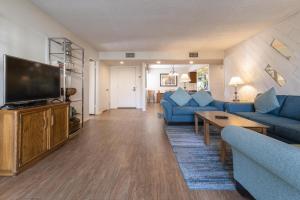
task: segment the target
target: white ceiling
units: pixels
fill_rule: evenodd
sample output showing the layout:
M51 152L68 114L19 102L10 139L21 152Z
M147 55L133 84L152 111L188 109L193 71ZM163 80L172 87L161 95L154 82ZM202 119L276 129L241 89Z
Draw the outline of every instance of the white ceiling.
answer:
M100 51L137 51L180 50L185 51L208 50L224 50L238 43L259 32L273 24L279 22L298 11L300 7L300 0L50 0L32 0L35 4L70 30L91 44Z

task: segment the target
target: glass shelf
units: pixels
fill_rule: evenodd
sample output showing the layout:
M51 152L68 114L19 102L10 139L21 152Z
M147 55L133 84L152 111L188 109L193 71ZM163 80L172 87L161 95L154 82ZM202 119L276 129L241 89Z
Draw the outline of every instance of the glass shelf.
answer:
M82 59L77 57L73 55L70 55L66 54L66 55L63 53L50 53L50 55L55 56L59 58L64 59L64 56L69 57L76 59L80 61L82 61Z
M70 113L70 124L74 124L70 130L70 131L77 127L79 128L83 127L84 115L84 93L83 89L84 81L84 49L70 40L66 38L49 38L49 63L60 68L61 74L61 81L62 91L66 91L66 88L75 88L76 92L71 98L69 102L70 104L70 111L74 111ZM66 98L63 94L61 99L66 100Z

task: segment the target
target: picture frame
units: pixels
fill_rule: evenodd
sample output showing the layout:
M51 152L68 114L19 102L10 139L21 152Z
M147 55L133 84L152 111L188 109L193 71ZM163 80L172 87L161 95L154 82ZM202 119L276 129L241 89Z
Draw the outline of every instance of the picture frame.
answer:
M272 47L280 54L287 59L290 60L292 56L292 52L291 51L287 46L288 45L286 45L277 39L274 39L272 43L271 44Z
M266 73L281 87L283 87L287 82L283 76L279 73L278 72L278 71L274 69L271 65L267 65L267 67L265 69Z
M178 83L178 77L176 76L171 76L167 73L161 73L160 76L160 86L163 87L177 87Z

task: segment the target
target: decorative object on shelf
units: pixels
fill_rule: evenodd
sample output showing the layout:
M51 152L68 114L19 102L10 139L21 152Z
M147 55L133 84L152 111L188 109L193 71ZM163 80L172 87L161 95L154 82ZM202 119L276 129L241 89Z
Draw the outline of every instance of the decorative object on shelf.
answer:
M236 76L237 77L232 77L229 83L229 85L234 87L235 90L234 95L235 95L233 100L234 102L238 102L240 101L238 97L238 86L244 84L244 82L240 77Z
M163 87L177 87L177 78L178 80L177 76L171 76L168 74L163 73L161 74L160 75L160 86Z
M276 71L272 66L268 65L265 69L265 70L272 79L281 87L285 85L286 83L286 81L283 76Z
M84 49L70 40L66 38L49 38L49 64L57 66L61 69L61 79L62 84L61 93L61 98L63 101L70 102L70 134L75 132L81 127L83 127L84 117L83 112L84 114L84 89L83 91L84 78L83 74L84 70ZM69 96L74 96L75 100L71 100Z
M283 43L277 39L274 39L271 45L275 50L287 59L289 60L292 57L292 53L288 47Z
M73 117L75 118L70 118L69 127L69 132L71 136L73 134L81 128L81 123L79 118Z
M175 67L176 66L172 65L171 70L169 73L169 76L178 76L179 74L175 71Z
M180 78L180 82L184 83L184 88L186 91L186 87L187 85L191 80L188 74L182 74Z
M65 96L65 101L70 102L71 100L70 101L70 96L72 96L76 94L77 90L76 88L66 88L66 93L65 91L66 98ZM61 89L61 93L63 96L64 92L64 90L62 87Z

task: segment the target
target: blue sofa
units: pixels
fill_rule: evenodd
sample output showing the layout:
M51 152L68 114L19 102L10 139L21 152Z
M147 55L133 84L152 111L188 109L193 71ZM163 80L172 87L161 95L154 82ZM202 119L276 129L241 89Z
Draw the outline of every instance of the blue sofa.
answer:
M194 122L194 113L197 111L224 111L225 109L225 103L220 101L215 100L207 106L203 107L200 107L197 102L193 99L190 100L186 105L181 107L176 104L170 97L173 93L174 92L165 92L163 98L160 103L161 103L162 109L163 107L164 118L167 123L182 123L180 122L187 123Z
M279 108L271 112L266 114L262 114L255 111L254 104L252 103L226 103L226 110L231 113L233 113L248 119L253 120L271 127L268 130L268 135L275 138L288 143L300 143L300 96L294 96L278 95L277 98L280 104Z
M237 185L240 185L248 191L255 199L262 200L300 200L300 148L282 142L247 129L231 126L230 126L223 129L222 133L222 137L225 142L231 145L233 156L234 179L237 181ZM238 190L242 187L239 187Z

